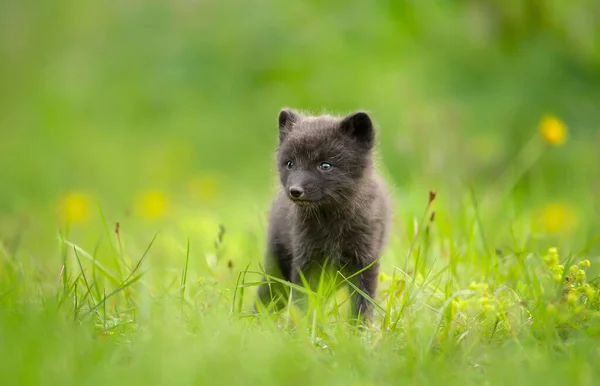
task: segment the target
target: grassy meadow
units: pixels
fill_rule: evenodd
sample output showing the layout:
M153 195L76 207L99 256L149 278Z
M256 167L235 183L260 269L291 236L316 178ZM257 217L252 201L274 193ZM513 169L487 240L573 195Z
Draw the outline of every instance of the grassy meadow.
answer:
M596 20L600 6L593 0L508 2L501 0L343 2L223 1L119 1L9 0L0 3L0 385L105 385L109 384L292 385L458 384L463 385L592 385L600 383L600 30ZM310 289L308 309L252 312L264 252L267 211L277 184L274 161L277 113L285 106L321 113L345 114L361 108L370 112L378 128L378 167L394 191L394 229L382 263L374 325L361 329L348 322L347 292L324 284Z

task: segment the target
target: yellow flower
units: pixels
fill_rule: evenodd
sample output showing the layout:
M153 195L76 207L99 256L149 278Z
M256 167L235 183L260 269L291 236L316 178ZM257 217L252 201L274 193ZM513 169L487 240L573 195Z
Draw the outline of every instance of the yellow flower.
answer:
M542 118L539 126L540 132L544 140L549 144L554 146L558 146L562 145L566 141L567 133L567 129L563 122L553 115L548 114Z
M576 265L572 265L569 270L570 275L573 276L577 275L578 271L579 271L579 267Z
M139 214L143 217L147 219L155 219L161 217L166 212L167 204L167 197L165 193L161 191L147 191L139 194L136 199L136 204Z
M544 261L548 267L554 267L558 265L559 263L559 258L558 251L556 247L553 247L548 249L548 253L544 257Z
M579 282L584 282L586 278L586 276L585 271L581 270L578 270L575 276L576 281Z
M553 279L557 281L562 281L562 280L564 273L564 266L562 265L554 265L556 266L552 266L550 269L553 275Z
M581 261L579 264L580 267L585 268L589 268L591 265L591 263L589 259L584 259L586 260Z
M595 292L593 288L587 283L586 283L582 285L582 286L578 288L579 292L585 294L588 299L589 300L593 300L595 296Z
M573 207L565 203L551 203L542 209L540 217L542 228L549 233L557 233L569 231L578 223L577 215Z
M488 287L489 287L487 283L478 283L474 281L469 284L469 289L473 291L484 291L488 289Z
M86 194L78 192L73 192L66 195L61 201L59 205L59 211L65 221L71 224L81 223L88 219L90 210L90 198Z
M562 279L562 275L564 275L565 271L565 267L564 267L561 265L557 265L556 267L552 267L551 272L552 270L552 278L557 281L561 281Z
M387 273L381 272L379 275L379 281L382 282L386 281L391 280L391 277L386 274Z

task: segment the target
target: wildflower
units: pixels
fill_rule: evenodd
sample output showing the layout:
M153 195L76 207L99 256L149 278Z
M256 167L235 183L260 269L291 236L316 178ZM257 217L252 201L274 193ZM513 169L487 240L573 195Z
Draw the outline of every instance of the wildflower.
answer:
M572 229L577 224L577 216L575 210L568 203L560 203L551 203L547 205L541 210L540 217L542 228L549 233L553 233L566 232Z
M558 265L559 263L559 259L558 261L559 256L558 253L557 248L553 247L554 248L549 248L548 251L547 255L544 256L544 261L548 267L553 267Z
M473 281L473 282L470 283L469 288L470 290L475 291L483 291L487 290L488 286L488 284L486 283L477 283Z
M90 207L90 199L85 193L73 192L66 195L61 201L59 205L59 210L63 218L70 224L80 223L84 221L89 217Z
M556 265L556 266L551 267L551 271L553 275L553 279L557 281L561 281L564 273L564 266L560 265Z
M141 216L147 219L155 219L160 217L166 212L167 202L167 198L165 193L160 191L148 191L140 193L136 199L136 204L139 212Z
M576 265L572 265L569 270L571 276L576 276L579 270L579 267Z
M567 299L566 299L569 304L573 305L577 303L578 297L576 293L575 292L571 292L567 295Z
M553 279L557 281L561 281L564 273L564 266L559 264L559 257L557 248L553 247L548 249L548 253L544 256L543 260L546 265L550 270L552 274Z
M382 282L386 281L391 280L391 277L386 274L387 273L381 272L380 271L379 277L379 281Z
M585 294L585 295L588 299L589 300L593 300L596 294L596 293L590 284L586 283L585 283L578 289L580 293Z
M563 122L555 116L548 114L543 117L540 122L539 129L541 134L543 138L549 145L556 146L560 146L564 144L566 140L567 134L567 129Z
M576 281L579 282L584 282L586 277L585 271L583 270L578 270L578 271L575 276Z
M583 268L588 268L592 265L591 264L590 260L586 259L582 261L579 264L580 267Z

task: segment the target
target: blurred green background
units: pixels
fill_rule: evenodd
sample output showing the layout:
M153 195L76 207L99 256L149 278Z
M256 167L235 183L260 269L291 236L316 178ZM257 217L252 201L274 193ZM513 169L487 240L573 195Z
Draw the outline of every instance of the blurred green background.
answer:
M447 200L458 205L469 187L480 193L505 189L519 210L558 203L556 211L594 224L599 216L600 82L600 3L594 0L548 0L526 1L482 0L429 1L191 1L22 1L0 1L0 217L5 228L24 230L44 223L56 229L63 216L75 222L93 217L96 200L117 221L129 215L160 217L177 208L201 208L225 212L263 214L275 185L273 159L276 142L276 115L282 106L342 115L356 109L367 109L378 123L382 165L400 200L404 197L410 215L410 196L419 196L419 214L428 189L438 189ZM550 113L569 129L566 142L560 146L547 146L539 130L541 120Z
M397 384L400 378L423 384L595 384L600 329L600 79L600 0L391 0L385 1L159 0L0 0L0 376L6 384L206 383L217 384ZM266 212L277 183L274 161L277 113L284 106L320 113L345 114L361 108L370 112L378 126L380 167L394 191L395 229L382 263L378 301L387 307L384 320L362 336L350 335L337 315L320 302L304 320L293 315L248 317L264 247ZM430 189L438 196L424 216Z

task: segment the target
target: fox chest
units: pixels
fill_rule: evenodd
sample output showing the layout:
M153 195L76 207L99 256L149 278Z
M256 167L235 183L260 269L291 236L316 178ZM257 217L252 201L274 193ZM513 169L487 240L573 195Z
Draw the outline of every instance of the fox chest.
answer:
M326 260L332 263L343 263L352 255L354 250L360 249L360 244L363 243L362 238L349 226L345 224L337 224L333 225L321 224L299 224L294 227L292 241L292 245L295 256L315 262L323 262Z

